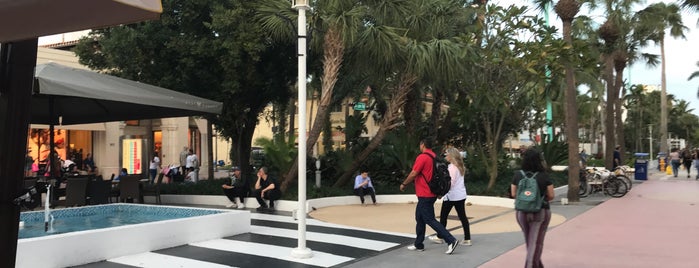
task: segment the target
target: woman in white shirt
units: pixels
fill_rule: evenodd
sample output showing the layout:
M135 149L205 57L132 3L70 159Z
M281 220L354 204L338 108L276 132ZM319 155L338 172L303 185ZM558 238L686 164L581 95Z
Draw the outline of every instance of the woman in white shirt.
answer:
M154 153L152 160L151 159L149 167L150 179L150 183L153 184L158 171L158 169L160 166L160 160L158 156L158 152Z
M455 208L464 230L464 238L460 244L471 246L470 228L467 216L465 210L465 202L467 195L464 179L464 175L466 171L461 154L456 148L451 147L446 150L446 159L449 163L448 168L451 179L451 190L442 198L442 205L440 215L440 223L446 227L447 223L447 218L452 208ZM443 243L443 240L437 236L430 236L429 238L432 242L439 243Z

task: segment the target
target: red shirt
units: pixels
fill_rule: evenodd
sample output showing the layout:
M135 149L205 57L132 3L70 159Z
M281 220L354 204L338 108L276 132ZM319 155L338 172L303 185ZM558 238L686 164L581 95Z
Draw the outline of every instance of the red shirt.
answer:
M418 173L414 180L416 196L419 197L436 197L436 195L432 193L426 181L430 181L432 179L433 169L433 161L431 157L422 153L418 155L414 164L412 170ZM427 153L433 156L437 155L430 149L425 149L423 153Z

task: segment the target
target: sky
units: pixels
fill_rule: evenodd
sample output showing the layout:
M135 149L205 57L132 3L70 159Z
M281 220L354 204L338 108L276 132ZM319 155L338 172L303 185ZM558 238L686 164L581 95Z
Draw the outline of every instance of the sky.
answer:
M699 78L695 78L689 82L687 79L693 71L699 71L697 64L699 60L699 27L697 24L699 17L699 13L692 13L685 10L682 14L684 25L689 29L685 34L687 39L673 39L666 33L665 47L666 61L667 93L675 95L676 99L684 100L690 103L689 108L694 110L692 113L699 116L699 100L696 93L699 89ZM625 71L624 76L627 81L631 84L637 84L654 85L660 87L661 81L661 69L659 64L657 67L650 67L641 62L633 65ZM494 0L490 3L496 3L502 6L508 6L512 4L519 5L527 5L533 10L533 1L519 0ZM660 55L660 46L652 44L640 50L641 52ZM660 2L673 3L677 1L661 0L650 0L641 5L636 10L642 9L653 3ZM550 17L553 25L561 29L560 20L552 10ZM603 19L601 11L595 11L593 17ZM591 14L589 10L582 8L579 14ZM535 14L539 11L533 11Z

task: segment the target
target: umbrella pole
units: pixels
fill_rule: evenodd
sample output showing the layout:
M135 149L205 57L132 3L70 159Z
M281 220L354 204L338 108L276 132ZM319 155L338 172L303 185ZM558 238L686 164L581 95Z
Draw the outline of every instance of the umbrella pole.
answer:
M22 181L24 176L24 160L26 155L31 106L31 92L34 79L34 67L36 63L37 47L37 37L26 40L0 44L0 129L5 130L0 132L0 151L5 155L0 162L0 198L0 220L0 250L4 257L0 258L0 267L15 267L19 225L20 207L9 201L18 196L23 185Z

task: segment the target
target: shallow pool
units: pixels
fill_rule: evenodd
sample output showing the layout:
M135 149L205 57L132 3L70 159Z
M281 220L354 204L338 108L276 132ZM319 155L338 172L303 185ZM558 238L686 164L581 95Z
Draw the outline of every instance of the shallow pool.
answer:
M135 204L111 204L106 205L62 209L53 211L55 234L44 234L44 215L41 211L24 213L19 217L25 222L25 228L21 229L20 238L17 242L17 268L32 267L54 268L75 266L122 256L145 252L250 232L250 212L245 210L226 210Z
M54 233L48 233L44 231L44 211L28 212L21 213L20 220L24 222L24 227L19 230L19 239L44 236L72 232L114 227L133 224L200 216L221 213L221 211L215 210L190 209L184 208L153 206L137 206L121 204L115 205L106 205L82 207L79 209L64 209L51 211L55 219L53 225Z

